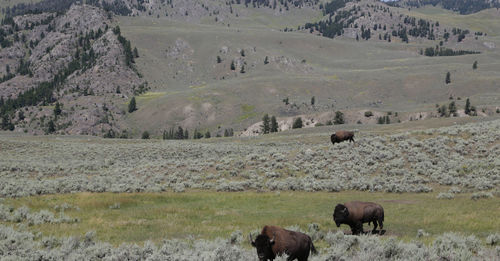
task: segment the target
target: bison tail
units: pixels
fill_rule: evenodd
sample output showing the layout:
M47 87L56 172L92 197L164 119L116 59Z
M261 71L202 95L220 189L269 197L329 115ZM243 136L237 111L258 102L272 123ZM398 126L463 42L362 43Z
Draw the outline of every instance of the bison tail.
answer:
M315 248L313 243L311 239L310 243L310 247L312 254L318 254L318 252Z

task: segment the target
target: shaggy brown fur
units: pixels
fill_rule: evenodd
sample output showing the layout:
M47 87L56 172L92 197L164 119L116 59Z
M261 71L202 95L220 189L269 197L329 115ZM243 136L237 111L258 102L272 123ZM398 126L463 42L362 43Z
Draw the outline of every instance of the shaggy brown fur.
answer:
M310 250L313 253L317 253L310 237L305 234L288 230L275 226L264 226L260 235L258 235L255 241L251 241L252 245L256 247L259 260L274 260L276 256L280 256L284 254L288 255L287 260L307 261Z
M354 132L348 131L338 131L331 135L331 140L332 144L339 143L348 140L351 142L354 142Z
M372 233L376 233L377 223L380 227L380 232L382 233L384 217L384 211L381 205L375 203L369 202L351 201L353 202L348 202L343 205L339 204L336 206L333 214L333 218L338 228L342 224L346 224L350 226L353 234L363 233L363 228L362 223L368 223L373 222L374 226Z

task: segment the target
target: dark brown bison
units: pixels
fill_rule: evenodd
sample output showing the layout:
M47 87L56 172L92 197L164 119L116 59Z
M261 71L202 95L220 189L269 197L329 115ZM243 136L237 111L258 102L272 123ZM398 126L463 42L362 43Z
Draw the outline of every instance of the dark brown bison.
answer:
M354 142L354 132L348 131L338 131L331 135L331 140L332 144L339 143L347 140L351 142Z
M288 230L275 226L264 226L260 234L256 238L254 242L250 234L250 241L253 247L255 247L260 261L269 260L274 260L278 254L279 257L284 254L288 255L287 261L296 260L301 261L307 261L311 250L315 254L317 252L310 237L305 234Z
M375 203L367 202L352 201L344 204L338 204L335 208L333 215L333 218L338 228L342 224L346 224L350 226L352 234L358 234L363 233L363 223L368 223L373 222L374 226L372 233L376 233L377 223L380 227L380 233L382 233L384 217L384 211L381 205Z

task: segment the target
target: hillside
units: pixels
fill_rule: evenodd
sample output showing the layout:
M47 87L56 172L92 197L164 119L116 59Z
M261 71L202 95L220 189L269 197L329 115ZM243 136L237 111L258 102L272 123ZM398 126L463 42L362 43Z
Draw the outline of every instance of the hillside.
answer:
M201 5L196 1L89 1L84 7L75 4L68 12L77 20L89 14L75 10L80 8L92 13L94 28L84 23L66 26L68 17L63 5L53 7L40 3L12 6L6 14L21 14L4 23L2 38L11 44L0 49L2 60L9 67L0 68L0 92L4 102L45 82L55 81L53 77L69 66L78 52L98 53L93 63L63 74L64 79L53 85L50 99L37 100L26 106L10 102L2 128L33 133L57 133L103 135L139 137L145 130L158 138L165 131L180 126L192 135L195 130L215 136L232 129L238 134L258 135L261 117L265 114L277 116L281 131L290 128L295 117L303 117L306 127L331 123L337 110L344 114L346 123L375 124L383 117L394 123L440 116L435 106L449 105L451 98L458 108L457 116L469 116L463 112L466 98L470 98L479 116L494 115L498 106L498 51L500 27L494 23L500 15L494 8L465 16L434 7L431 12L424 8L412 9L393 7L377 1L226 1L204 0ZM130 40L128 53L137 46L138 52L127 59L127 50L118 40L120 36ZM136 96L138 110L128 113L127 105L132 96ZM81 37L88 38L91 48L76 43ZM451 72L451 84L445 84L445 74ZM111 31L117 24L121 28L119 36ZM55 116L54 109L59 102L63 109ZM94 30L94 37L82 33L90 30ZM472 65L477 60L479 69L473 70ZM33 20L33 27L22 24ZM368 110L374 116L364 117ZM103 34L95 36L100 27Z
M478 12L485 9L494 8L500 8L500 1L496 0L466 0L462 1L452 0L396 0L394 1L388 1L388 4L395 6L402 7L414 7L419 8L428 5L437 6L441 6L442 8L458 12L461 14L469 14Z
M120 119L124 113L122 104L145 84L128 60L126 50L123 44L127 40L109 28L112 22L104 11L94 7L83 5L74 5L65 13L46 13L18 16L3 21L2 30L2 48L0 52L0 60L3 65L0 72L3 76L0 84L1 108L4 129L14 125L16 129L34 133L49 133L61 131L68 134L87 134L100 135L110 130L119 129Z

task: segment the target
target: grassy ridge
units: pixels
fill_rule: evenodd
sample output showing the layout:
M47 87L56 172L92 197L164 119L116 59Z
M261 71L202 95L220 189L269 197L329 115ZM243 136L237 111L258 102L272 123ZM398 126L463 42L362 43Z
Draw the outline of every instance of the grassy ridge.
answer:
M259 229L266 224L285 226L299 225L302 229L307 230L307 224L318 223L322 231L337 230L332 218L332 212L335 204L353 200L361 200L379 202L385 209L385 228L388 234L407 240L414 239L419 228L431 233L430 242L433 235L451 231L466 233L484 237L498 230L500 223L498 217L498 198L474 201L470 199L470 194L459 194L452 200L436 200L437 193L419 194L406 193L400 194L358 192L351 191L336 193L318 193L296 192L266 193L247 192L237 193L195 192L186 193L154 193L124 194L102 193L96 194L84 193L64 195L53 195L6 200L4 204L18 207L25 205L35 210L42 209L51 209L56 205L67 203L78 206L80 210L69 209L65 213L70 216L79 218L81 222L73 224L46 224L29 227L32 231L41 231L45 235L65 236L74 235L82 235L89 230L95 230L99 239L118 245L124 242L141 243L147 240L158 242L164 238L185 238L189 235L210 239L218 237L228 238L232 231L241 230L244 234ZM120 203L120 208L111 210L110 206ZM344 225L339 228L350 234L348 227ZM369 229L365 223L365 230Z

